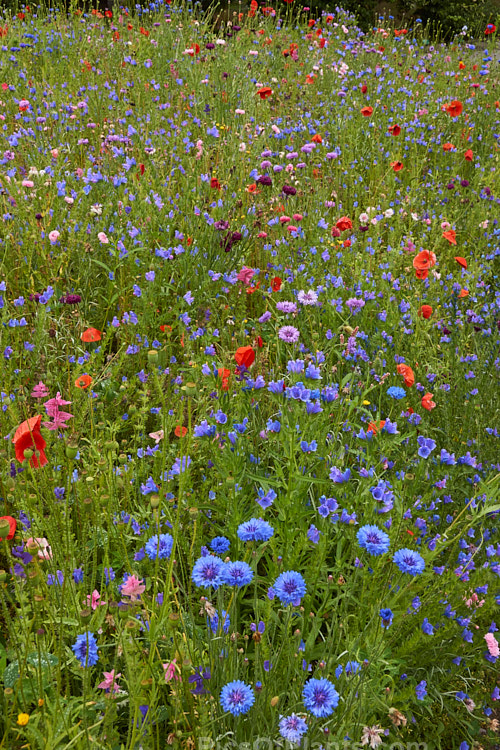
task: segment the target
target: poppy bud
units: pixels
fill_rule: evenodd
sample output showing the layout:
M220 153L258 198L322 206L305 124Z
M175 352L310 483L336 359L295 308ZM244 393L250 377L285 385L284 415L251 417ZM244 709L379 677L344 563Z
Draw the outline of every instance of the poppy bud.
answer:
M0 539L6 539L10 532L10 524L8 520L6 519L0 519Z
M271 699L270 703L271 707L275 707L278 703L279 701L279 696L275 696Z
M71 459L75 459L77 455L78 451L78 447L76 445L68 444L65 449L65 454L67 458Z
M35 452L31 449L26 449L23 453L24 459L27 460L31 459L33 457L34 453Z
M0 583L5 583L7 580L8 575L6 571L3 569L1 569L0 572Z

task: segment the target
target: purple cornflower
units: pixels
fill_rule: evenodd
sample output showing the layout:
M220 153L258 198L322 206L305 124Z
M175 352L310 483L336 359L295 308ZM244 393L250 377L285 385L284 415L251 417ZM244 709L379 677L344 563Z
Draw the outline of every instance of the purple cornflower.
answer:
M278 333L278 337L282 340L288 343L297 343L300 336L300 332L295 327L291 326L284 326L279 329Z

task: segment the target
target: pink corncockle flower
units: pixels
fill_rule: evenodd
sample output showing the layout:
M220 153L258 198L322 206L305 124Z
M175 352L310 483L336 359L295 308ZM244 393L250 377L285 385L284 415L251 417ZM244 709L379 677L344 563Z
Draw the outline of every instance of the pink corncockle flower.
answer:
M97 687L100 689L104 689L109 692L110 691L117 692L121 689L116 680L121 677L121 673L116 674L114 669L109 672L103 672L104 679Z
M262 231L257 234L258 238L267 238L267 233L263 231Z
M55 244L58 240L60 236L60 235L59 231L55 230L54 230L50 232L48 236L51 243L51 244Z
M291 221L290 217L286 216L287 215L283 215L279 217L279 220L281 224L288 223Z
M96 610L98 606L105 606L107 602L99 601L101 596L97 590L94 590L91 595L87 595L86 602L87 606L91 606L92 610Z
M299 228L293 225L289 225L288 224L287 229L290 233L297 232Z
M478 608L483 606L485 604L485 600L479 600L477 593L473 592L468 600L465 596L463 598L467 607L469 608L473 605Z
M99 232L97 236L99 241L103 244L108 244L109 242L109 240L107 236L104 232Z
M23 182L21 183L23 187L32 188L34 187L34 182L31 180L25 180L27 179L21 181Z
M58 392L55 398L51 399L44 404L47 415L54 420L51 422L42 422L43 426L52 431L62 428L66 428L69 426L65 423L74 416L70 413L59 409L60 406L70 405L68 404L72 403L61 398L60 392Z
M251 280L255 274L255 270L251 268L244 266L239 272L236 279L243 282L247 286L249 285Z
M37 545L38 549L38 558L45 560L52 560L52 551L47 539L45 538L28 538L25 543L26 549L33 544Z
M139 579L134 575L130 575L125 584L123 584L121 588L121 592L122 596L130 597L130 601L133 602L137 601L140 595L144 592L146 588L143 583L143 579Z
M294 213L292 219L293 217L294 221L298 222L302 221L303 217L303 215L302 214Z
M160 430L156 432L149 433L149 437L155 440L155 443L158 444L164 437L164 430Z
M441 228L445 231L451 229L451 225L449 222L445 221L444 220L441 224Z
M46 385L42 381L38 381L40 382L36 385L35 385L30 397L40 399L45 398L49 395L49 391Z
M172 662L168 663L162 665L165 672L165 682L168 682L172 680L179 681L181 680L181 676L177 672L179 668L176 663L176 658L174 658Z
M496 639L492 633L487 633L484 637L486 641L489 652L491 656L496 657L500 656L500 650L499 645Z

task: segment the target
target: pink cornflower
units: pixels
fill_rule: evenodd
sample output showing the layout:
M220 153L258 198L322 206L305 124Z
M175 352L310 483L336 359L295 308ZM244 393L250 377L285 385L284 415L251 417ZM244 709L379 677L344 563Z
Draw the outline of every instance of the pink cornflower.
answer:
M254 269L244 266L239 272L237 276L238 281L242 281L247 287L255 274Z
M97 686L100 689L104 689L109 692L111 690L117 692L121 689L116 680L121 677L121 673L118 673L115 677L115 672L114 668L111 672L103 672L103 674L105 679Z
M489 652L491 656L496 657L500 656L500 650L499 645L496 639L492 633L487 633L484 637L486 641Z
M47 539L45 538L30 538L25 541L26 548L32 544L36 544L38 548L38 558L45 560L52 560L52 551Z
M94 590L91 595L87 595L87 606L91 606L92 610L96 610L98 606L103 606L107 603L103 601L99 601L101 596L97 590Z
M133 602L137 601L138 597L144 592L146 588L143 584L143 579L139 579L134 575L130 575L125 584L123 584L121 588L121 592L122 596L126 596L130 597L130 601Z

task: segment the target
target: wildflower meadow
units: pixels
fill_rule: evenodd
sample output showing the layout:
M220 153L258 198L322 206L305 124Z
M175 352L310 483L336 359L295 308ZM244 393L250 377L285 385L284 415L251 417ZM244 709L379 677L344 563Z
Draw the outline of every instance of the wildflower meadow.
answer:
M257 748L491 750L500 744L500 497L500 176L500 66L495 55L498 18L444 45L415 20L403 28L386 18L366 33L341 9L315 13L294 3L207 9L174 1L112 10L27 7L3 12L0 28L0 684L0 750L119 750Z

